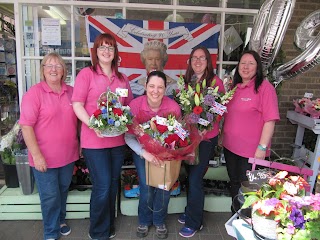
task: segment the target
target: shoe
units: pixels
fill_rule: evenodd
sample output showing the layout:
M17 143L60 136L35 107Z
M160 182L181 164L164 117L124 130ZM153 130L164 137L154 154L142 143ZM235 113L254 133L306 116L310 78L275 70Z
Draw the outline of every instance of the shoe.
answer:
M178 222L182 224L185 224L186 216L186 214L184 213L180 215L178 219Z
M115 237L116 236L115 227L113 226L110 227L109 239L111 239Z
M149 227L146 225L139 225L137 228L136 235L137 237L142 238L146 237L147 236L149 231Z
M60 225L60 231L61 235L66 236L70 234L71 233L71 229L68 225L64 224L63 223L61 227Z
M161 224L163 225L156 226L156 234L159 239L166 239L168 236L168 232L165 224Z
M179 231L179 235L183 237L188 238L193 237L198 230L193 229L193 228L184 227ZM200 230L202 230L203 226L202 224L199 229Z
M93 239L90 234L89 232L88 235L89 239L95 240L99 240L97 239Z

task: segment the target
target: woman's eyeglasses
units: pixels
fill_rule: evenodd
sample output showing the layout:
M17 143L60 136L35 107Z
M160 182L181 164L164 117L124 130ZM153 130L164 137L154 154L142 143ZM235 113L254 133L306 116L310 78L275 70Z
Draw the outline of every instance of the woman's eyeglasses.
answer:
M114 52L115 48L112 46L105 46L103 45L98 47L99 51L104 52L102 51L108 50L110 52Z
M43 66L48 69L53 69L54 68L58 70L60 70L64 67L63 66L59 64L55 65L50 64L47 64L43 65Z
M192 58L191 56L191 61L196 62L194 61L200 60L201 61L205 61L206 59L206 57L205 56L197 57L193 56Z

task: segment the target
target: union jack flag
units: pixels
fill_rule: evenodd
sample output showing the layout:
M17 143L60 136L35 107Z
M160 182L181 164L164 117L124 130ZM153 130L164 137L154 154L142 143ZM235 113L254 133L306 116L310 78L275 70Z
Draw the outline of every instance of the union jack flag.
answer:
M165 43L167 47L168 60L163 71L173 79L177 79L177 76L184 72L187 67L187 61L191 51L195 46L200 45L207 47L211 54L214 66L215 68L218 49L218 42L220 25L212 24L184 23L167 22L159 21L112 19L100 16L86 16L86 28L88 47L92 49L95 38L102 33L111 33L116 39L118 46L120 59L119 66L119 70L128 76L129 80L135 80L146 76L146 70L140 59L140 54L144 47L144 45L147 41L156 39Z

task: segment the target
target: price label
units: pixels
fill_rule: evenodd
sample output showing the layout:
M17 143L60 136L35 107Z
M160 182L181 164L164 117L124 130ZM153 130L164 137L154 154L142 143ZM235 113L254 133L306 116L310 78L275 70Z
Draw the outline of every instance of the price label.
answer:
M304 95L305 98L310 98L310 100L313 96L313 93L307 93L307 91Z
M226 106L219 104L221 103L215 102L212 105L212 106L210 110L211 111L212 111L222 116L226 111L227 110Z
M210 122L202 118L199 118L198 123L204 126L208 126L210 123Z
M273 173L272 171L263 169L264 170L247 171L246 176L247 174L248 181L251 183L255 183L259 185L260 185L266 182L272 177Z

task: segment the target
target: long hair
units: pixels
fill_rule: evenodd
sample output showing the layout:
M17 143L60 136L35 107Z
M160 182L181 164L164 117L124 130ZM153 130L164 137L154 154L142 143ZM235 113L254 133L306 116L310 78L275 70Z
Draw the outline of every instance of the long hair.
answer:
M185 76L185 81L187 84L191 83L191 80L194 74L194 70L192 68L191 63L193 55L196 50L200 49L204 51L207 62L207 65L203 75L202 76L200 80L200 82L206 79L206 83L209 87L215 75L213 71L213 68L211 56L207 48L203 46L196 46L192 51L190 54L188 62L188 65Z
M52 52L48 54L42 59L40 66L40 79L43 81L45 81L44 70L44 66L48 60L49 60L53 59L58 60L59 64L61 64L63 67L63 75L61 79L62 81L66 81L65 80L67 76L67 70L66 65L64 61L61 56L57 53L56 52Z
M97 69L97 65L99 64L99 60L97 54L98 48L104 44L107 44L114 47L114 59L113 59L111 64L111 68L115 73L117 77L121 80L124 80L124 78L122 74L118 71L118 66L119 54L116 41L114 37L109 33L103 33L96 37L95 41L94 42L92 53L92 68L96 73Z
M233 80L233 87L234 87L239 83L243 83L242 78L239 73L239 67L241 59L245 54L249 54L253 56L257 64L257 68L255 78L256 76L255 83L255 92L257 93L259 88L263 81L264 77L263 73L263 69L261 59L258 53L252 50L248 50L248 51L243 52L240 58L240 60L236 68L236 69Z

